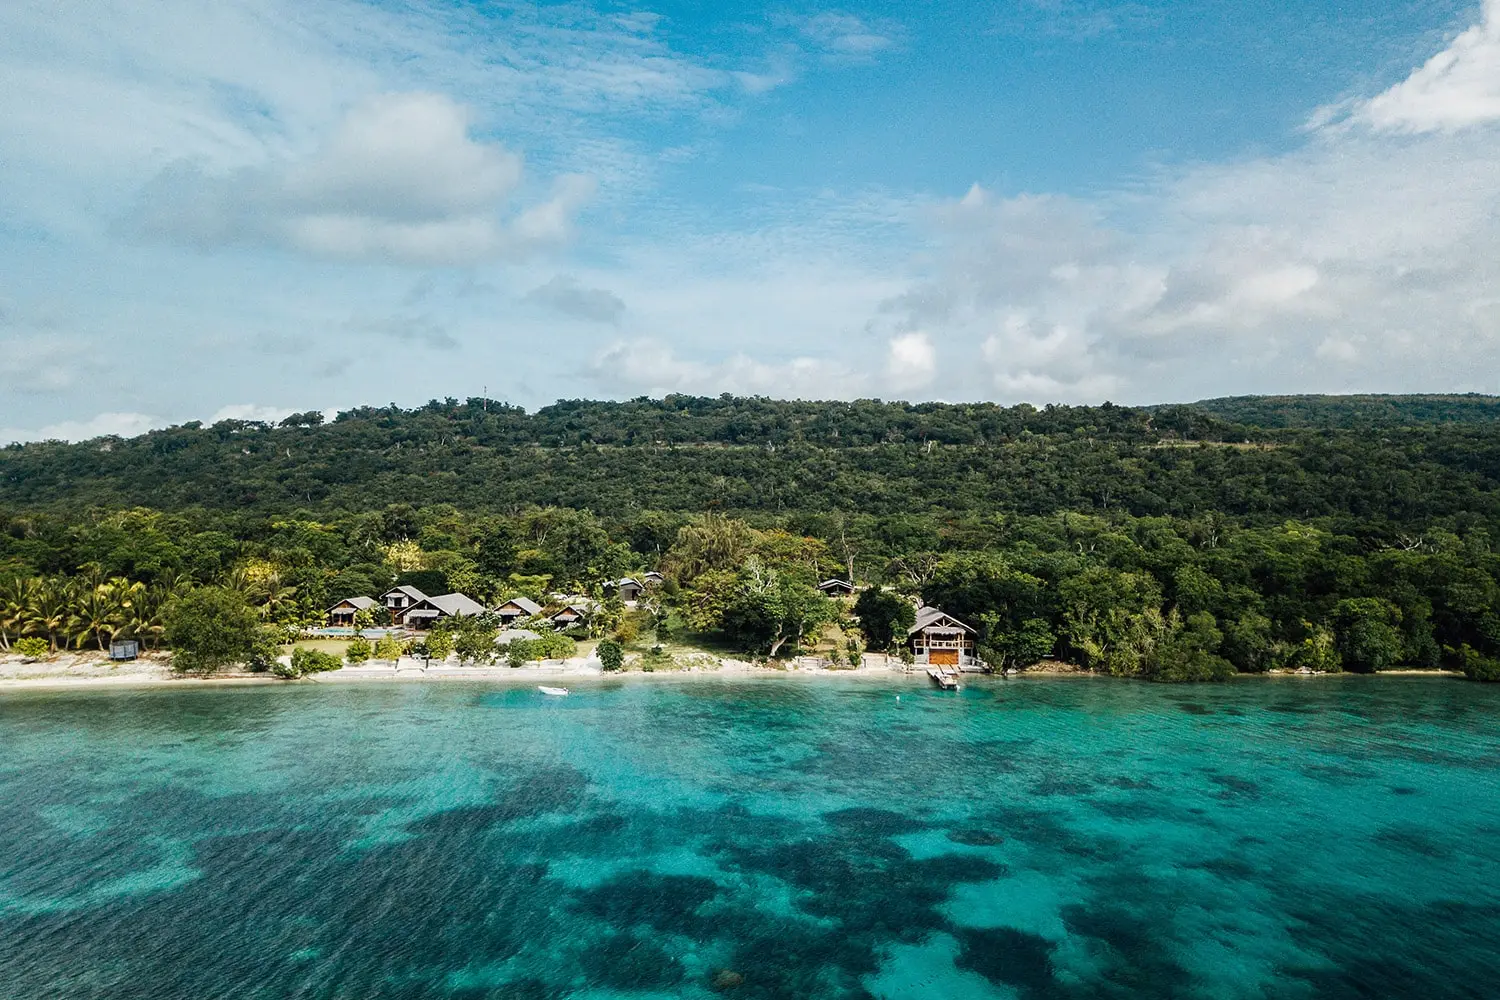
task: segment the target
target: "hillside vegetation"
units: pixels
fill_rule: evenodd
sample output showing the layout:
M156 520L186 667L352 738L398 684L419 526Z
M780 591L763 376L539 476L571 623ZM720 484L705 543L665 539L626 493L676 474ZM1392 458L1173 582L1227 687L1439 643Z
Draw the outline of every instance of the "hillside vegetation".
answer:
M1019 667L1051 654L1116 674L1182 680L1283 667L1372 670L1401 665L1460 667L1476 678L1500 673L1500 426L1491 396L1237 398L1152 408L800 402L673 396L624 402L563 401L532 414L491 400L436 401L415 409L360 407L326 423L312 411L273 425L239 421L185 425L130 438L0 449L0 645L23 635L56 644L100 643L114 633L162 639L166 609L195 587L227 587L244 596L268 623L311 623L338 597L378 593L399 578L492 601L514 594L600 593L604 581L652 567L668 572L669 584L647 621L610 620L609 629L711 632L745 652L793 651L837 614L810 587L836 574L939 604L976 627L989 661ZM902 602L869 601L846 632L881 649L898 635Z

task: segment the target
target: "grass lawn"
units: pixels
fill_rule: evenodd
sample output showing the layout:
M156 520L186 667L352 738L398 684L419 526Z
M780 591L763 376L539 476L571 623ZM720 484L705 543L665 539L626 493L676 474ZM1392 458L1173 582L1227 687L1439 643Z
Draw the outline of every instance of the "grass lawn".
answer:
M304 639L296 643L282 646L282 652L289 654L295 647L299 647L335 655L341 658L345 656L350 640L335 638Z

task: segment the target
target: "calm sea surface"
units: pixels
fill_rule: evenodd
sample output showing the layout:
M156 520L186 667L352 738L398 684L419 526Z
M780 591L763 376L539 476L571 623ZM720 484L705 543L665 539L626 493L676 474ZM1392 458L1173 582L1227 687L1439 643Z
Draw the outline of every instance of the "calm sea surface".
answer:
M0 695L0 998L523 998L728 997L747 998L1425 998L1500 997L1500 689L1429 679L1283 680L1181 688L1086 680L983 681L956 695L885 682L781 679L602 684L551 700L530 689L447 684Z

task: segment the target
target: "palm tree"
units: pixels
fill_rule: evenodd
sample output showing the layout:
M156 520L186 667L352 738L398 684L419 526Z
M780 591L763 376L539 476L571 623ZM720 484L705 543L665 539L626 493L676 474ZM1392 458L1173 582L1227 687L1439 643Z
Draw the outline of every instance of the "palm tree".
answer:
M108 584L97 586L80 588L72 606L67 623L68 635L75 647L82 648L87 641L93 640L101 651L105 649L106 637L111 638L117 633L122 623L123 608L119 597Z
M27 607L26 617L28 629L46 637L53 652L59 649L59 638L64 636L69 622L73 601L73 588L67 578L49 578L41 581Z
M128 635L144 643L151 649L158 648L165 629L165 609L171 600L185 591L187 587L159 584L149 588L144 588L133 594L124 610L124 622L121 634Z
M14 639L22 638L28 629L32 609L42 582L39 578L32 577L12 577L0 584L0 649L9 650Z
M254 568L241 565L225 576L225 586L242 593L250 604L257 607L262 617L270 620L277 609L293 600L297 587L283 585L278 571L261 567Z
M71 636L75 645L81 648L85 641L92 639L102 653L107 647L106 643L121 633L127 624L127 613L131 602L145 592L145 585L117 577L81 588L74 603L74 608L69 621Z

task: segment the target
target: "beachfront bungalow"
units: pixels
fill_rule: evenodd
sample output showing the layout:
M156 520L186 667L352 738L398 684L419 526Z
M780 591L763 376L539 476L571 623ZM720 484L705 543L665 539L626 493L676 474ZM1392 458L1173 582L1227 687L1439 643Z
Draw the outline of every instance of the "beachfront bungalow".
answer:
M855 586L852 582L837 578L833 578L824 581L817 585L818 590L831 597L841 597L852 596L856 590Z
M365 596L357 596L342 600L327 610L328 625L334 627L352 627L355 622L355 616L359 611L372 610L380 606L376 600Z
M520 596L507 600L494 609L494 613L498 616L504 626L508 627L515 622L541 614L543 609L539 604L524 596Z
M427 597L403 611L397 622L404 627L423 630L431 628L437 621L447 618L468 617L486 614L487 610L482 604L460 593L452 593L433 597Z
M556 628L563 629L583 621L595 609L592 601L574 601L565 604L559 609L547 616Z
M974 629L939 609L925 606L918 609L915 621L908 633L908 644L916 663L920 665L945 666L960 668L982 669L984 665L977 657L975 645L977 634Z
M640 581L628 577L605 584L604 588L607 594L617 594L623 603L627 606L633 606L644 592L646 586Z
M414 586L402 585L393 588L384 593L380 599L381 603L390 613L395 624L402 625L404 612L421 602L427 600L427 595Z

